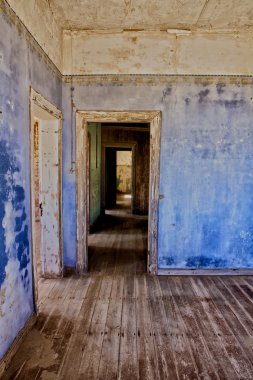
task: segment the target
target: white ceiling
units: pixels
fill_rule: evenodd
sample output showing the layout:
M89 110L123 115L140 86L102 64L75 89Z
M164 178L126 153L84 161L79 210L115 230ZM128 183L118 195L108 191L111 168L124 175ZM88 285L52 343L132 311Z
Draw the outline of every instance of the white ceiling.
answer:
M154 29L171 29L175 28L180 29L186 28L186 29L239 30L253 26L253 0L74 0L36 0L39 2L44 2L51 10L55 19L60 27L64 29Z

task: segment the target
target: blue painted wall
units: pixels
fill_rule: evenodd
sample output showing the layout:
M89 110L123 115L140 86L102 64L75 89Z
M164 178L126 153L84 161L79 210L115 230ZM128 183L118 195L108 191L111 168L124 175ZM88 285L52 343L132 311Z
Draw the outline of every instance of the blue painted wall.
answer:
M161 172L160 191L165 197L160 201L158 247L160 268L253 268L253 133L252 122L253 118L252 79L247 82L239 79L236 85L228 78L224 80L224 84L219 83L219 77L214 78L214 83L210 84L203 79L189 77L184 80L168 78L168 85L157 79L152 84L143 78L143 84L132 79L129 84L124 83L124 77L118 77L118 81L107 81L97 78L97 83L88 83L87 79L81 77L73 84L74 101L76 108L82 110L162 110L161 151ZM75 213L75 175L67 170L64 174L64 197L68 199L68 203L64 205L65 245L65 258L70 264L74 264L76 248L75 241L76 236ZM63 88L63 107L66 121L64 125L65 167L69 168L70 164L69 144L70 138L69 118L70 112L70 85L66 83Z
M4 355L15 337L31 314L34 308L33 302L32 285L30 219L30 178L29 155L29 97L30 85L57 106L61 108L61 79L56 70L40 48L30 36L6 4L1 3L0 20L0 136L0 289L0 358Z

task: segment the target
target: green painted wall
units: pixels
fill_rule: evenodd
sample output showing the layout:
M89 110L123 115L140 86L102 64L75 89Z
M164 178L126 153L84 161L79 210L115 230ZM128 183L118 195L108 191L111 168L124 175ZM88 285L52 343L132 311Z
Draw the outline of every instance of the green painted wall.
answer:
M97 123L89 123L88 128L90 139L90 226L94 225L94 224L101 213L101 124Z

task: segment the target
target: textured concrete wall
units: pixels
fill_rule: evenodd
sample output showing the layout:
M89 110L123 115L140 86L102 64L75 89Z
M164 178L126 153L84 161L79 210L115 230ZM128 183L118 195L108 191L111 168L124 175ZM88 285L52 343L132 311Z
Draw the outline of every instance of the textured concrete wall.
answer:
M30 187L29 146L29 86L31 85L39 91L50 101L61 107L61 81L56 70L34 41L25 31L7 5L2 3L0 11L0 109L0 235L0 358L4 355L15 337L33 311L31 255L30 216Z
M89 123L88 127L88 131L90 136L90 225L92 226L100 215L101 213L101 125L98 123Z
M253 111L252 88L253 83L252 78L219 77L119 77L73 78L75 106L81 110L162 110L160 193L164 195L159 207L159 230L158 239L159 267L164 268L243 268L253 267L253 227L252 222L253 200L253 169L252 130ZM69 242L66 257L73 263L75 259L75 200L75 174L66 170L64 174L64 198L71 199L64 207L64 223L68 231L64 239ZM65 167L70 168L70 85L66 83L63 92L65 119L64 125Z

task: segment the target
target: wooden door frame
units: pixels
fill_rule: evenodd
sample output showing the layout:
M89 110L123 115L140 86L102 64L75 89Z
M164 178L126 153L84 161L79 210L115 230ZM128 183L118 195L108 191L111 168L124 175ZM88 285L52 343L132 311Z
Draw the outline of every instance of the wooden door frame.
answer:
M148 250L147 271L153 274L157 274L158 268L158 216L160 180L160 140L162 115L160 111L76 111L76 200L77 250L77 258L76 269L79 274L88 272L88 245L87 222L87 164L87 153L88 123L101 123L106 122L119 123L123 122L132 123L150 123L150 167L149 190L149 210L148 233Z
M54 117L58 120L58 128L59 130L58 137L59 171L59 245L60 263L61 271L60 275L54 277L62 277L63 273L63 261L62 238L62 112L55 106L46 99L39 93L35 91L31 86L30 89L30 99L29 103L30 125L30 201L31 231L31 254L33 277L33 284L35 311L38 312L37 308L38 302L38 278L37 273L36 250L36 239L35 235L36 231L35 226L35 202L34 179L34 123L33 119L35 115L34 108L35 105L39 107ZM55 276L50 276L51 278Z
M117 151L117 148L124 150L124 149L129 150L130 149L132 153L132 167L131 174L132 188L131 195L132 193L131 206L131 211L133 211L133 203L136 196L136 172L135 168L136 160L136 151L137 143L104 143L106 144L102 144L102 156L101 165L102 163L101 172L102 176L101 181L101 208L102 212L105 212L106 188L105 170L106 166L106 149L109 148L115 148Z

